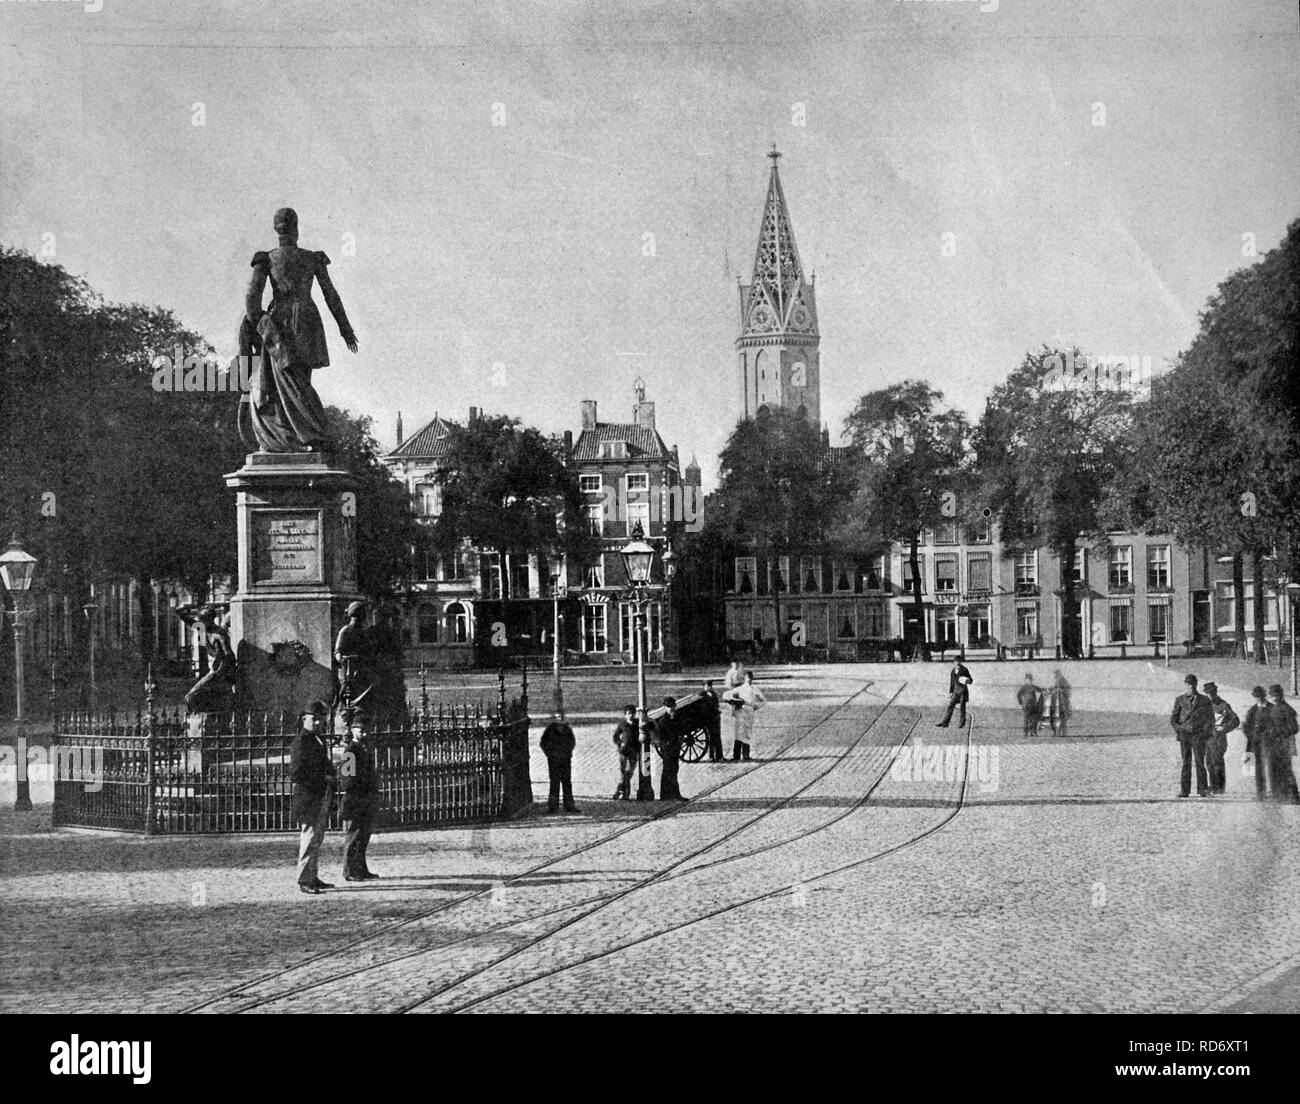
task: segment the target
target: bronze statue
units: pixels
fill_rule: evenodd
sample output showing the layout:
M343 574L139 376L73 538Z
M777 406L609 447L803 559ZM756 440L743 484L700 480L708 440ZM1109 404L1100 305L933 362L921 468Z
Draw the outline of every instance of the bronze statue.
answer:
M209 670L188 692L185 699L188 712L192 714L229 712L235 708L234 694L237 682L237 667L235 654L231 647L228 632L219 622L217 606L206 606L196 620L204 629L204 641L209 660Z
M348 349L356 354L359 345L327 270L329 259L324 252L298 248L298 218L290 207L276 211L273 224L279 239L278 249L255 253L252 260L253 275L248 288L239 339L240 356L261 356L252 375L251 393L242 397L240 408L240 432L249 447L248 426L260 451L278 453L328 450L329 443L323 406L311 382L311 371L330 364L322 319L311 295L313 281L317 281ZM263 289L269 277L273 297L265 312L262 306Z

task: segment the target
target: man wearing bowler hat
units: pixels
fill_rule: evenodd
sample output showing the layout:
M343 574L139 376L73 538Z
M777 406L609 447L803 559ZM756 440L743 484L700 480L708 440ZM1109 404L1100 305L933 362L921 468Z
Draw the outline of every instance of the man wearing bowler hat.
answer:
M328 819L335 773L322 737L322 732L330 712L329 705L316 699L300 715L298 732L290 745L290 777L294 786L291 813L300 833L297 879L300 892L314 895L333 886L318 878L318 858Z
M379 796L372 750L366 746L365 733L368 720L359 710L350 707L344 710L343 719L347 729L344 758L340 767L340 788L343 794L342 812L344 835L344 878L351 882L374 880L380 877L369 870L366 852L379 806Z
M1179 797L1185 798L1190 795L1191 772L1194 759L1198 796L1207 797L1212 795L1207 776L1206 753L1214 734L1215 715L1210 700L1197 692L1198 678L1189 673L1184 680L1188 691L1176 698L1169 720L1179 742L1182 756Z

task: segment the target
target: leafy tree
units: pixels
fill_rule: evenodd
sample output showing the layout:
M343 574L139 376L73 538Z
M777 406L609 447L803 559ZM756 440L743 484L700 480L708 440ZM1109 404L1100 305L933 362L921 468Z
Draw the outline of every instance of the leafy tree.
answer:
M19 534L42 563L44 584L81 597L97 574L131 574L140 581L141 623L147 635L153 623L151 579L176 578L201 591L211 576L228 574L234 567L234 505L220 476L236 467L242 452L234 431L235 394L157 390L152 385L155 358L210 354L210 347L161 308L106 304L84 282L23 252L0 249L0 345L5 365L0 377L0 470L5 471L6 493L0 497L0 525ZM148 635L141 640L146 654L153 652Z
M1080 539L1102 535L1114 525L1112 487L1132 460L1132 394L1126 387L1106 386L1076 347L1068 352L1044 346L1040 352L1027 354L1019 367L993 393L975 432L975 457L986 501L998 521L1003 540L1014 547L1048 547L1058 555L1062 580L1062 648L1068 656L1081 656L1083 645L1072 566Z
M753 420L742 421L734 429L720 456L720 484L706 512L701 545L716 550L752 548L767 562L791 546L810 546L826 540L847 498L850 485L849 465L835 462L822 443L818 430L799 414L778 408ZM775 577L770 592L776 624L776 658L781 658L783 645L780 611L780 587Z
M381 450L373 436L373 423L371 417L354 415L331 406L326 408L326 423L335 459L362 481L357 493L357 572L359 589L375 600L391 597L409 576L411 567L410 552L419 539L420 528L412 513L406 487L392 476L381 460Z
M506 554L525 554L544 551L565 554L580 562L591 558L599 545L580 522L582 501L575 473L566 467L550 442L536 428L524 427L516 416L479 416L465 425L452 425L446 454L440 465L441 512L432 529L432 547L445 554L453 552L468 538L472 545Z
M1197 336L1167 376L1155 382L1151 402L1137 413L1134 473L1123 489L1132 513L1153 527L1167 530L1184 543L1210 547L1233 555L1237 645L1245 651L1244 557L1250 556L1257 595L1262 595L1266 580L1277 584L1300 576L1300 407L1300 220L1292 223L1283 242L1253 265L1229 275L1206 304ZM1264 663L1264 601L1254 602L1255 658Z
M863 461L856 469L856 483L850 508L836 531L839 541L874 547L888 547L896 538L907 543L911 577L910 587L919 637L912 643L924 660L930 658L925 619L918 549L922 531L955 516L967 482L969 424L961 412L942 408L943 394L923 381L909 380L863 395L845 421L845 433Z

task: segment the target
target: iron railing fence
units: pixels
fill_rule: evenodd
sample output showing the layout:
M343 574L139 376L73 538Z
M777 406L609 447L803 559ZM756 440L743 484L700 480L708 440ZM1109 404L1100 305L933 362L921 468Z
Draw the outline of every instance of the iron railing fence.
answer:
M54 751L54 825L164 834L292 831L289 755L297 719L284 716L186 716L151 712L129 717L72 713L56 719ZM364 744L373 757L381 802L377 828L414 828L510 816L532 796L526 775L529 719L523 702L490 713L479 706L446 706L430 709L425 695L419 712L408 714L405 724L368 733ZM333 757L341 758L341 735L327 736ZM338 828L341 795L335 798L331 827ZM506 778L507 770L517 771L522 756L524 779Z

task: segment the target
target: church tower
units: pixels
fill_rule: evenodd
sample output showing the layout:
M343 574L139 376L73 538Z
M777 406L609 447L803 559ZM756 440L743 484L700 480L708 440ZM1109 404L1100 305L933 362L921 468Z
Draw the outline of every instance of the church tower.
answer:
M779 153L774 146L769 156L772 164L751 283L740 283L741 328L737 343L742 418L750 419L766 409L781 407L800 412L813 426L820 426L819 338L813 281L806 278L796 247L778 170Z

